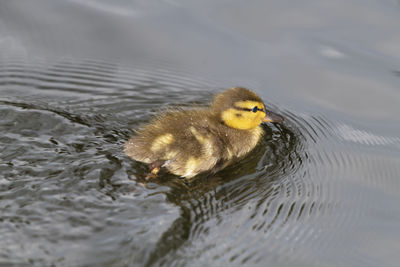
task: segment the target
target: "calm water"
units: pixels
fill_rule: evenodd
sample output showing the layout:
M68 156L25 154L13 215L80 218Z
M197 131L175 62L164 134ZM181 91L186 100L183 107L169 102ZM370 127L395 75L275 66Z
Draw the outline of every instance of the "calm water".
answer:
M300 3L281 1L169 1L57 1L1 1L0 9L0 266L215 266L398 266L400 257L400 3L394 0L304 1ZM157 183L139 184L135 179L146 174L146 166L132 161L122 153L122 146L136 128L148 120L159 110L168 106L206 105L215 92L234 86L246 86L257 92L272 109L286 117L283 125L265 125L265 137L255 151L241 162L211 177L201 177L189 183L170 175L164 175Z

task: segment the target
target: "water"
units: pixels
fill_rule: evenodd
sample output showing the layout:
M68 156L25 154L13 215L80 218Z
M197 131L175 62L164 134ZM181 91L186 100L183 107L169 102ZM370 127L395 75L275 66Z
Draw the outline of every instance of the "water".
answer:
M307 0L300 4L278 1L254 1L250 4L240 1L174 1L11 1L0 4L0 266L219 266L223 265L282 266L398 266L400 245L400 170L399 83L400 57L399 20L400 4L396 1L336 1L332 3ZM159 181L144 186L135 180L148 172L145 165L132 161L122 153L122 146L136 128L147 121L162 108L174 106L206 105L215 92L237 85L249 87L258 93L272 109L287 118L283 125L264 125L265 136L255 151L241 162L211 177L201 177L189 183L166 173Z

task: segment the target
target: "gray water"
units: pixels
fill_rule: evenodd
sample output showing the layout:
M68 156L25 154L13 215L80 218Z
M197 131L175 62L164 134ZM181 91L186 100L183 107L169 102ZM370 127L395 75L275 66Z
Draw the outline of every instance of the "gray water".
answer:
M399 266L400 252L400 3L394 0L302 1L183 1L179 0L151 1L81 1L0 1L0 266L7 266L379 266ZM145 186L137 181L147 173L147 166L133 161L123 154L122 147L133 131L164 107L206 105L215 93L233 86L246 86L257 92L269 107L287 118L282 125L264 125L265 136L255 151L241 162L210 177L201 177L191 182L166 174Z

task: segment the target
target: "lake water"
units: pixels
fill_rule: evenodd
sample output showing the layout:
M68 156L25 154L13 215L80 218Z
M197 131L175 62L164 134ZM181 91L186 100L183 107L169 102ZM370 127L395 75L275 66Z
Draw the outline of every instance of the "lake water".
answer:
M180 0L150 1L82 1L27 0L23 1L1 1L0 9L0 266L342 266L398 266L400 257L400 2L395 0L301 1L184 1ZM264 125L265 136L254 152L239 163L210 177L201 177L191 182L166 174L157 181L144 186L136 180L147 173L147 166L133 161L123 154L122 146L133 132L161 109L170 106L206 105L215 93L232 86L246 86L257 92L269 107L287 118L282 125Z

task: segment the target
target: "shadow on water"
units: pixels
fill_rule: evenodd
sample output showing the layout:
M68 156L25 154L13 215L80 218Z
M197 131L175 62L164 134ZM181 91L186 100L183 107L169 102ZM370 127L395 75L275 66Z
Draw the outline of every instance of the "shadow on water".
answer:
M291 129L290 121L282 125L263 125L265 134L262 140L252 153L233 166L227 168L213 175L203 175L191 181L187 181L167 174L165 178L159 179L158 184L166 186L171 189L166 192L167 200L180 208L180 216L176 219L168 230L164 232L148 259L146 266L151 266L155 264L166 265L172 264L178 258L176 254L179 249L195 239L208 234L207 228L203 224L213 219L220 220L229 213L234 212L253 199L259 199L266 200L268 204L281 189L278 185L302 167L301 163L305 152L302 147L301 136L295 129ZM279 217L283 207L276 210L275 218Z

